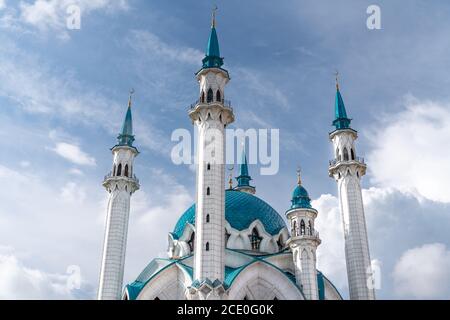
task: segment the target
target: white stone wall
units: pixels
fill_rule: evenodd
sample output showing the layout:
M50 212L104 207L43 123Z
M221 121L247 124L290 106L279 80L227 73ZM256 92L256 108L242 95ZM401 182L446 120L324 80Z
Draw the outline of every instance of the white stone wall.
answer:
M133 179L123 176L124 170L121 176L108 175L103 183L109 194L103 250L98 297L99 300L117 300L121 298L122 290L128 226L130 207L130 200L131 194L139 188L138 182ZM114 163L128 163L132 169L133 160L137 152L128 147L117 147L113 149L114 157Z
M375 299L375 295L374 290L369 288L367 284L367 280L371 274L370 258L367 232L361 188L360 181L361 177L365 174L366 166L355 156L355 160L352 159L351 154L349 160L344 160L341 150L353 148L355 153L354 142L357 137L356 132L349 130L336 131L331 136L332 141L335 150L339 150L339 154L336 155L338 162L330 166L330 174L337 182L344 233L346 261L349 286L350 295L350 299L355 300L370 300Z

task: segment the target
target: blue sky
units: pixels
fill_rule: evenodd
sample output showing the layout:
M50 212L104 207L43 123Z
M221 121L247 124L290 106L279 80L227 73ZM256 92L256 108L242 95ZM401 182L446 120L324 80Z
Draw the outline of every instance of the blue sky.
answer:
M109 149L114 143L125 113L129 88L136 90L133 112L137 145L141 151L135 171L141 181L142 189L133 196L126 267L126 281L132 281L153 257L165 254L168 235L180 214L193 202L195 175L188 166L175 166L170 159L172 130L179 128L192 129L186 109L197 97L198 89L193 73L199 69L209 33L211 1L39 0L23 1L2 0L0 4L0 179L0 298L94 298L97 285L105 214L106 193L101 186L102 177L110 170L112 158ZM341 90L353 127L359 131L358 154L366 159L369 170L363 182L372 258L381 263L382 287L377 293L380 298L450 298L449 180L450 100L450 39L448 35L450 6L444 1L408 1L376 1L381 8L382 30L368 30L366 9L373 1L247 1L218 1L218 32L222 55L232 78L225 96L232 101L236 115L235 128L280 128L280 172L274 176L258 176L257 166L250 167L258 195L282 214L288 207L297 165L302 164L304 182L319 213L318 228L323 241L319 249L319 266L347 297L341 226L337 207L336 184L327 174L328 160L333 156L327 133L332 129L335 87L333 73L339 69ZM69 30L65 27L66 7L73 2L82 8L81 30ZM69 265L80 265L83 282L80 290L65 289L66 270Z

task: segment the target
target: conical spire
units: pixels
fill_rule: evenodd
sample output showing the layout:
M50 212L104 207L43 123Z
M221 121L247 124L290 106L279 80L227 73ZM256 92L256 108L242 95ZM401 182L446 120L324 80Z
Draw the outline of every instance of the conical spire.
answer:
M202 60L203 64L203 68L220 68L223 64L223 59L220 55L219 43L216 30L216 15L217 7L214 7L212 14L212 19L211 30L206 51L205 58Z
M239 173L238 177L236 177L238 184L236 188L238 190L248 191L251 193L255 193L255 187L254 187L250 185L250 181L252 180L251 176L249 175L248 164L246 155L245 150L245 146L243 146L242 151L241 158L241 162L239 166Z
M335 119L332 124L336 127L336 130L345 129L351 128L350 127L351 119L348 118L347 115L344 102L340 92L338 80L338 73L336 73L336 87L335 108Z
M121 132L118 137L118 145L127 146L132 146L133 143L135 139L134 140L132 121L132 115L131 111L132 101L132 96L135 90L131 90L130 93L126 115L124 121Z

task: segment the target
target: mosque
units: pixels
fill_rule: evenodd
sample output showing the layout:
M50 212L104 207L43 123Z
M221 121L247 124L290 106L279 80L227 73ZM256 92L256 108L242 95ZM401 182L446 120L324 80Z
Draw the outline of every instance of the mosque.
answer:
M246 156L243 151L236 187L227 188L225 174L225 139L215 139L212 158L207 150L212 131L223 134L226 126L235 121L233 109L225 98L225 88L230 79L220 53L214 12L206 53L200 70L196 73L199 89L198 101L188 111L189 119L198 130L196 181L196 202L182 214L172 231L168 233L168 258L154 258L133 282L123 286L126 245L131 196L140 186L133 169L134 158L140 153L134 145L131 105L131 99L117 144L112 148L113 158L112 172L105 177L103 184L109 195L98 298L110 300L306 300L342 300L341 295L331 281L316 267L316 249L322 244L314 219L321 213L311 206L311 201L299 175L297 185L293 187L291 204L284 213L287 222L268 203L256 196L256 189L252 184ZM356 155L355 141L358 133L352 129L338 85L336 86L334 130L329 135L336 158L329 163L329 176L337 182L345 241L345 251L350 299L369 300L375 299L374 291L370 284L371 271L369 249L360 180L367 170L364 160Z

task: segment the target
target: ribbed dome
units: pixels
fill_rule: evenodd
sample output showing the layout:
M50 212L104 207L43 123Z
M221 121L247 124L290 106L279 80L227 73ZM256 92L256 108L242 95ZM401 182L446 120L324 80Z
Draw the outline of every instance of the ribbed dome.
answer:
M234 228L238 230L243 230L249 227L252 222L256 220L260 220L266 231L272 235L276 234L282 229L286 227L286 224L279 214L267 203L255 196L248 193L231 190L226 190L226 197L225 216L228 223ZM195 224L195 203L182 215L175 226L173 233L179 238L182 234L186 223Z

